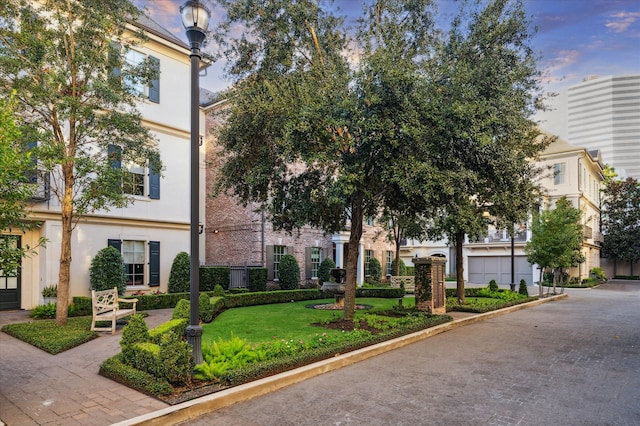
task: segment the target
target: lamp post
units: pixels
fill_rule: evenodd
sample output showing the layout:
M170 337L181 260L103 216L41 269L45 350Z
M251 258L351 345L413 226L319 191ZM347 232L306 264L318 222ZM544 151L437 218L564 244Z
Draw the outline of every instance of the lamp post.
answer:
M190 156L191 184L190 251L190 323L186 331L187 339L192 347L194 362L198 364L203 362L201 344L202 328L199 324L199 71L202 55L200 50L206 37L210 14L209 10L197 0L189 0L179 9L189 42L191 51L190 55L191 65L191 137L190 144L191 152Z

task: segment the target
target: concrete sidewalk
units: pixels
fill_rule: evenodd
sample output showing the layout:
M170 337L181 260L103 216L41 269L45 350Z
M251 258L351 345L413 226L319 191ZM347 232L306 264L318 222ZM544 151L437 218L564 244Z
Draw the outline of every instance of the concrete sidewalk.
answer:
M198 412L210 409L212 399L217 407L223 398L230 404L253 397L267 389L267 393L277 388L276 383L285 386L399 347L411 342L448 329L523 308L517 306L500 312L481 315L453 312L454 322L445 324L445 328L382 344L375 348L337 357L320 366L312 367L310 374L285 373L289 378L275 377L267 379L266 388L263 383L248 384L240 389L233 388L230 392L236 396L230 399L224 392L173 406L98 375L99 366L104 360L120 351L121 327L115 335L100 332L100 337L88 343L56 355L49 354L4 333L0 333L0 421L10 426L23 425L91 425L132 424L166 424L194 417L192 407L197 407ZM28 312L22 311L0 312L0 327L9 323L29 321ZM150 311L146 321L150 329L169 319L172 309ZM537 294L537 288L530 288L531 294ZM547 302L550 298L533 303Z

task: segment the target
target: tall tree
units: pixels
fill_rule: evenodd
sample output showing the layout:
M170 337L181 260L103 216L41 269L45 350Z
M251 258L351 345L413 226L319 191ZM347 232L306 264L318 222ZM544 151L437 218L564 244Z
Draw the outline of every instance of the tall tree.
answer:
M456 267L458 300L464 302L464 287L462 250L466 235L472 239L485 233L489 217L498 217L503 222L513 223L524 219L536 201L537 187L533 182L537 171L533 161L551 141L540 134L531 118L534 112L542 106L541 74L537 67L537 58L531 46L533 34L521 0L496 0L488 2L461 2L460 11L428 65L430 72L428 83L429 101L419 107L430 111L425 116L433 117L439 130L432 135L436 140L433 164L440 170L438 188L434 191L420 190L430 200L424 204L431 207L433 221L425 233L432 238L447 237L456 247Z
M30 153L22 149L20 142L20 131L15 122L14 115L15 101L13 95L8 98L0 99L0 230L15 229L25 232L38 224L29 221L28 202L35 192L35 186L28 180L28 174L34 170L34 164ZM18 247L15 236L3 234L0 238L0 270L5 275L16 275L23 258L35 254L35 248L25 244ZM40 239L39 244L43 244L45 239Z
M553 285L555 294L556 285L564 270L568 268L577 266L585 260L581 252L581 246L583 239L583 226L580 220L582 214L577 208L573 207L565 196L557 200L553 209L547 209L534 215L532 223L532 239L525 245L525 251L529 263L538 265L540 269L540 296L542 296L542 278L545 270L553 271L554 278Z
M640 258L640 184L636 179L630 178L619 180L612 178L606 180L603 195L601 226L604 237L602 248L604 256L611 259L626 261L630 264L630 275L633 275L633 266Z
M140 12L127 0L94 1L64 0L17 0L0 7L0 92L9 93L15 89L17 104L16 119L23 130L23 143L37 141L38 145L33 151L46 172L51 174L51 192L59 204L62 229L56 322L61 325L66 323L69 298L69 275L72 258L71 239L74 228L82 216L93 211L128 204L131 200L122 190L122 179L127 170L112 166L115 161L149 166L159 171L161 164L155 142L147 128L142 125L140 113L135 109L141 93L136 88L139 83L149 83L154 76L154 69L148 61L138 64L128 64L123 59L124 51L143 39L141 34L123 37L127 24L134 21Z
M425 125L417 113L420 59L429 53L431 30L431 0L404 2L398 0L376 1L364 8L364 14L358 25L359 60L350 65L351 54L342 20L332 15L322 2L273 0L261 2L223 0L228 15L218 39L226 44L232 61L229 71L238 81L228 96L230 107L226 122L220 131L219 141L227 157L218 184L246 203L253 201L262 202L274 227L290 231L309 223L330 232L342 231L350 224L344 318L352 321L354 312L358 250L364 216L376 216L391 193L399 187L398 182L415 171L396 170L396 159L404 157L416 140L424 139ZM227 30L238 23L247 30L235 39Z

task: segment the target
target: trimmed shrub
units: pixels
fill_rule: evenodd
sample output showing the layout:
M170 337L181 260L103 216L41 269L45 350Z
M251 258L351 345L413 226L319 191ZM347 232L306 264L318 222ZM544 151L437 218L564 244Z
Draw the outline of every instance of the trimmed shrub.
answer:
M173 293L188 292L190 289L190 255L186 252L182 251L177 254L173 260L168 283L168 292Z
M493 292L498 291L499 288L497 283L495 279L490 280L490 281L488 286L490 291Z
M217 284L216 284L213 291L213 296L220 297L224 296L224 290L221 285Z
M120 343L123 353L129 348L136 343L149 342L150 338L148 328L142 315L137 314L129 317L129 320L127 325L123 327L122 337Z
M108 359L102 363L99 370L99 374L103 376L114 380L134 389L150 395L171 395L174 391L173 387L164 379L154 377L150 374L127 365L122 361L123 355L120 354Z
M221 285L224 290L228 290L230 285L230 267L214 266L201 266L199 269L200 282L199 291L213 291L216 285Z
M199 293L199 318L202 322L207 323L211 322L213 318L213 307L210 302L210 296L206 293Z
M522 295L527 296L529 295L528 292L526 281L524 279L520 280L520 281L518 293Z
M320 284L331 281L332 279L331 274L330 276L330 271L336 267L335 262L330 258L326 258L319 264L318 275L318 279Z
M401 259L400 258L399 267L399 276L406 276L407 274L407 268L403 260ZM395 275L396 271L396 262L395 258L392 262L391 267L391 271L392 275Z
M177 384L181 384L190 383L191 375L194 365L191 346L174 333L170 332L162 335L159 347L159 351L158 360L164 372L164 376L170 383Z
M297 261L293 255L289 254L284 254L279 262L278 275L279 283L282 290L291 290L299 288L300 282L300 269Z
M112 289L117 286L119 295L123 295L126 289L126 280L125 267L121 253L115 247L107 247L100 250L92 260L89 271L90 277L90 289L98 291Z
M186 319L188 322L190 319L190 301L187 299L181 299L176 305L173 311L172 315L172 319Z
M160 344L162 336L165 334L171 333L180 336L186 336L186 328L188 323L188 319L182 318L177 319L173 319L163 323L153 329L149 330L149 334L150 338L153 343Z
M267 280L268 272L267 268L248 268L249 280L249 291L265 291L267 286Z
M597 279L601 281L606 281L607 279L606 275L602 267L593 267L590 271L590 275Z
M382 275L382 269L380 261L376 258L370 258L368 263L369 281L372 284L376 285L380 284Z

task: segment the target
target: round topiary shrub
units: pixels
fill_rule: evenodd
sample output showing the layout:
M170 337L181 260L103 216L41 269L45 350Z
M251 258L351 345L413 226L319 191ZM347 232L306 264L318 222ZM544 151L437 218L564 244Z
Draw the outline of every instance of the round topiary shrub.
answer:
M498 291L499 288L497 283L493 278L489 283L489 290L492 292Z
M523 279L521 279L519 285L519 289L518 293L525 296L529 296L526 281Z
M90 266L90 289L98 291L112 289L117 286L119 294L124 294L126 287L126 281L125 266L120 251L113 247L107 247L100 250L93 259Z
M381 264L379 260L375 258L370 258L368 264L369 280L370 284L379 285L381 281L382 273L382 268Z
M173 293L188 292L190 289L190 255L183 251L177 254L173 261L168 282L168 292Z
M321 284L325 282L329 282L332 278L331 277L330 271L335 268L335 262L330 258L326 258L319 264L318 275L318 280Z
M279 283L282 290L290 290L299 288L300 282L300 269L296 259L293 255L287 254L282 256L279 264L278 275Z

